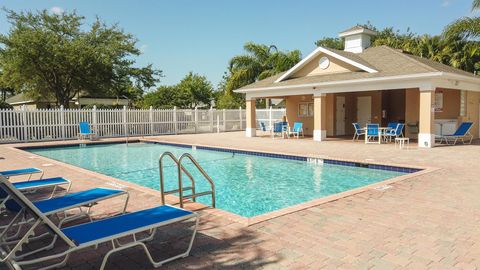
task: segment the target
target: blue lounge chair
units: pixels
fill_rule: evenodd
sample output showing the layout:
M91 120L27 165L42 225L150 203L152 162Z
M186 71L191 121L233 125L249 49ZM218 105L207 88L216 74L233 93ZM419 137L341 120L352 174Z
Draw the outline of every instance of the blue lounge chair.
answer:
M300 133L301 133L302 137L304 137L303 124L302 122L294 122L293 128L288 132L290 133L297 137L298 140Z
M366 134L365 143L381 143L379 137L380 136L379 129L379 125L377 124L367 124L366 130ZM378 140L378 142L371 142L372 138L374 140Z
M361 128L360 124L358 123L352 123L353 127L354 125L355 132L353 137L353 141L358 140L360 136L365 135L365 129Z
M405 125L402 123L398 123L394 129L387 129L384 135L390 142L392 138L396 138L403 137L403 130Z
M78 135L79 139L83 139L88 138L92 140L93 138L96 134L95 133L91 131L90 126L88 122L81 122L79 123L80 131Z
M112 249L104 257L100 269L104 269L108 260L109 256L120 251L136 247L142 247L153 266L158 267L175 259L187 257L190 252L196 233L199 221L198 214L185 210L166 205L96 221L65 228L58 227L35 205L31 202L20 192L13 187L4 177L0 177L0 188L5 189L16 203L21 206L21 213L27 213L32 216L35 221L21 239L9 248L1 247L0 262L5 262L11 269L18 269L24 266L32 266L42 263L43 267L51 268L64 266L72 253L90 247L95 247L103 243L112 243ZM157 230L163 226L195 218L195 226L186 251L161 261L154 261L145 243L153 239ZM64 251L34 259L30 259L22 254L22 247L26 246L34 233L40 226L46 226L48 233L66 244ZM119 238L131 242L119 244ZM139 233L145 232L146 236L142 238ZM50 265L44 266L49 261Z
M41 173L40 180L43 176L44 172L40 169L32 167L31 168L27 168L19 169L4 171L0 171L0 175L1 175L7 178L7 179L14 176L29 175L28 181L29 180L30 180L32 175L37 173Z
M66 193L68 193L71 187L72 182L68 180L61 177L56 177L52 178L48 178L39 180L32 180L12 183L14 187L21 191L37 190L43 188L49 188L53 187L51 194L49 198L53 197L58 187L64 185L68 185L66 189ZM0 213L2 209L2 203L7 196L6 192L0 189Z
M387 125L387 131L394 130L397 128L398 123L396 122L389 122Z
M469 132L473 125L473 122L462 122L460 126L457 129L454 134L448 135L440 135L435 138L440 140L440 145L444 140L447 145L449 145L451 140L453 143L451 144L455 145L459 139L460 140L461 140L463 144L466 144L465 140L465 139L469 140L467 144L471 144L471 143L473 139L473 135Z

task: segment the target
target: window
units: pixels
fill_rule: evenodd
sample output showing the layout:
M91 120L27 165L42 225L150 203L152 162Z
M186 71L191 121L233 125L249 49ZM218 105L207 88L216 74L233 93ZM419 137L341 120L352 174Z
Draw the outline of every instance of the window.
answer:
M298 108L298 117L313 117L314 113L314 104L312 103L299 103Z

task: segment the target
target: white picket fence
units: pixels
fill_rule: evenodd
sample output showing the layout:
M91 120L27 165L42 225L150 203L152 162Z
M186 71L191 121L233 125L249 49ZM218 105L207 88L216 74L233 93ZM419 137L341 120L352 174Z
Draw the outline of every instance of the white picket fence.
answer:
M0 143L63 140L76 139L79 131L79 122L89 122L97 136L102 138L115 137L160 135L172 134L222 132L244 130L246 125L246 115L245 110L241 109L218 110L214 109L205 110L195 109L151 109L147 110L133 109L62 109L47 109L29 110L24 107L19 110L0 110ZM285 109L270 109L257 109L257 127L261 121L269 128L274 122L282 119L285 114Z

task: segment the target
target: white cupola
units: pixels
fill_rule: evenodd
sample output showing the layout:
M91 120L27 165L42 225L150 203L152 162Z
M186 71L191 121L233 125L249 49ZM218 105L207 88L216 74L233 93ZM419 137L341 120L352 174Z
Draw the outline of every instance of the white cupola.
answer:
M377 32L361 26L356 26L339 33L339 37L344 38L345 42L344 46L344 50L349 52L356 53L360 53L371 45L371 37L377 35Z

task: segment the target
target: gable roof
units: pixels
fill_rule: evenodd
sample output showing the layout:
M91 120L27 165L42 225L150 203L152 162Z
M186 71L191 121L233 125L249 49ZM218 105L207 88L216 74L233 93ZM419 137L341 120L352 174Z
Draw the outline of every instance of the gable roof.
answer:
M322 53L337 59L350 65L358 68L369 73L374 73L378 71L367 62L362 59L358 57L353 53L338 50L328 49L323 47L319 47L316 49L305 58L303 59L293 67L278 78L275 82L280 82L287 79L296 72L302 68L316 57Z
M385 78L398 76L419 75L429 73L447 73L479 79L479 77L471 73L431 60L412 55L392 48L387 46L370 47L361 53L356 54L343 51L322 48L322 51L328 51L340 56L347 58L351 61L366 67L377 70L374 72L353 72L337 73L309 76L294 78L289 78L295 68L298 68L299 63L290 70L240 88L234 91L245 92L259 88L280 88L286 86L290 86L320 83L337 82L375 78Z

